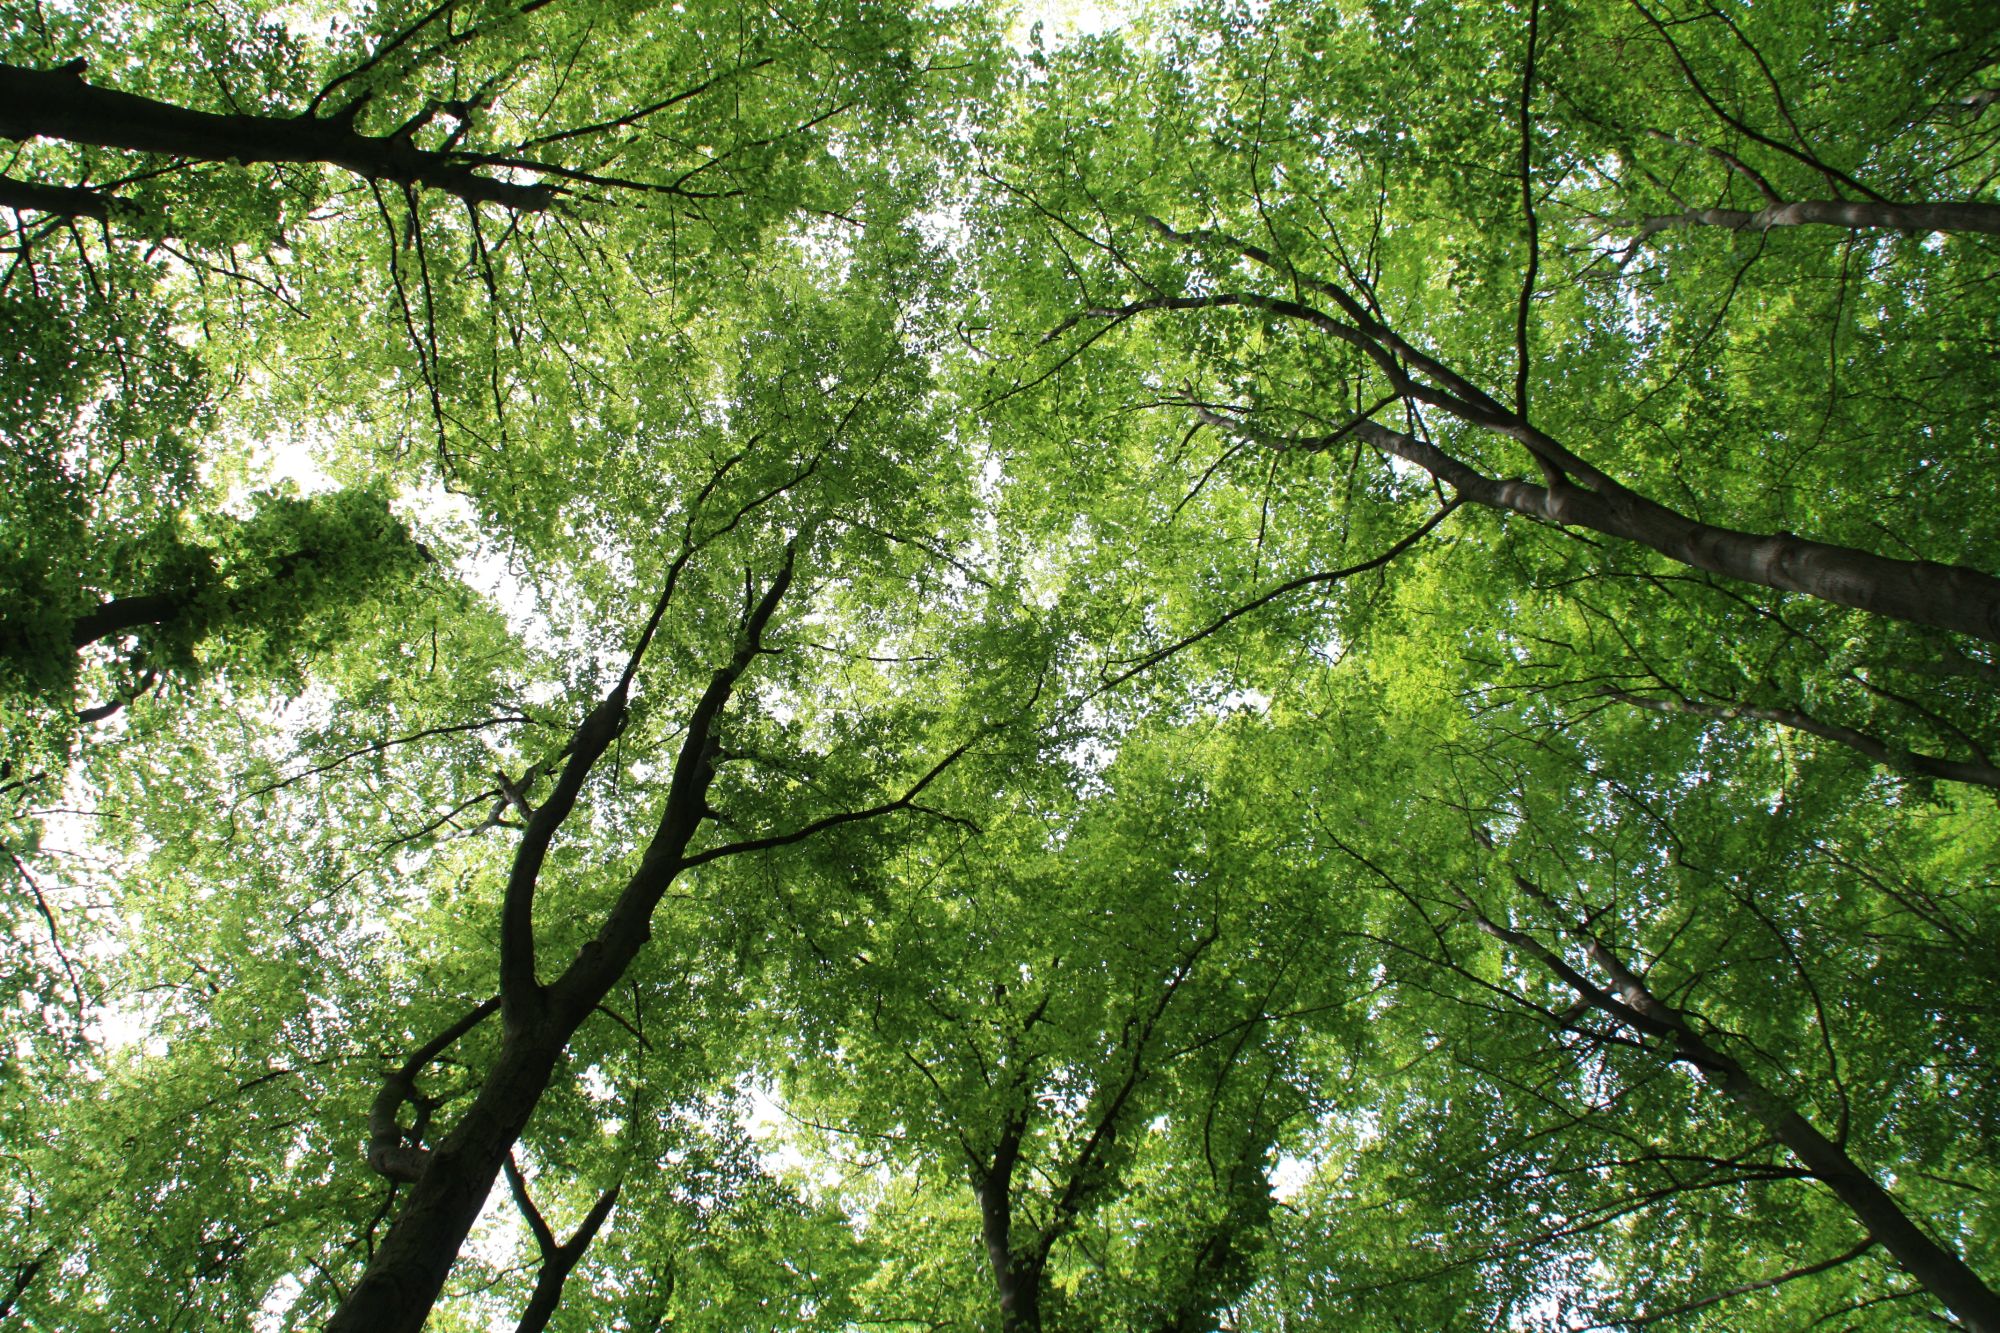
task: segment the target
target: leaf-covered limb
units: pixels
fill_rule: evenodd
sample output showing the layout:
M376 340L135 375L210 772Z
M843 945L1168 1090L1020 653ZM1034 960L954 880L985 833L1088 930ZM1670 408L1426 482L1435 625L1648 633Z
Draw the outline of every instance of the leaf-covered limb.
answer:
M1768 722L1824 738L1853 750L1882 766L1927 777L2000 788L2000 769L1980 761L1957 761L1893 747L1879 738L1850 727L1820 721L1799 710L1744 704L1724 704L1686 698L1642 695L1623 690L1607 690L1600 696L1652 711L1687 715L1727 721L1743 718Z

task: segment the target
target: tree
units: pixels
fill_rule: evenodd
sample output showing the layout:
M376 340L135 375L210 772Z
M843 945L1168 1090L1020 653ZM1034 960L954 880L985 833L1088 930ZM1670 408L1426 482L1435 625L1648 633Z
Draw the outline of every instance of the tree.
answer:
M979 7L507 4L0 9L8 316L0 649L9 936L0 1103L0 1326L1180 1330L1988 1326L2000 1261L1994 1069L1996 620L1992 325L1995 29L1976 6L1303 3L1190 3L1109 35L1011 46Z
M786 906L801 949L797 1007L780 1011L771 1041L785 1057L789 1098L822 1134L887 1155L917 1192L877 1205L876 1227L928 1209L949 1282L913 1269L932 1246L886 1255L877 1318L904 1319L926 1304L969 1321L992 1309L1002 1328L1122 1327L1173 1330L1204 1327L1248 1285L1272 1210L1266 1168L1304 1110L1295 1052L1311 1035L1338 1038L1345 997L1308 952L1328 913L1312 885L1300 882L1244 809L1268 792L1254 760L1254 723L1240 719L1200 732L1129 738L1092 799L1047 790L1002 795L989 821L913 847L854 903L793 891Z

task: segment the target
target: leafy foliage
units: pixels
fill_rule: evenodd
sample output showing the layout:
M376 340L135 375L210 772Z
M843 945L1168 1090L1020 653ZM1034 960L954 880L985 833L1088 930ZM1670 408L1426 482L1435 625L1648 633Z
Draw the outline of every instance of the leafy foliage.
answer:
M1056 42L981 7L730 0L56 6L0 0L0 220L0 851L0 1327L1200 1330L2000 1327L2000 1077L1990 1039L2000 956L1995 316L2000 30L1980 5L1201 0Z

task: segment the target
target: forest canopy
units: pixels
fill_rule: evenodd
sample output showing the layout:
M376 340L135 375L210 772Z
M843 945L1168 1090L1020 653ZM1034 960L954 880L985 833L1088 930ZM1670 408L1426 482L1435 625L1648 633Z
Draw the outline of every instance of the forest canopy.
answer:
M862 0L0 0L0 1329L1233 1331L2000 1329L2000 14L1982 0L1188 0L1049 24L978 0L907 7Z

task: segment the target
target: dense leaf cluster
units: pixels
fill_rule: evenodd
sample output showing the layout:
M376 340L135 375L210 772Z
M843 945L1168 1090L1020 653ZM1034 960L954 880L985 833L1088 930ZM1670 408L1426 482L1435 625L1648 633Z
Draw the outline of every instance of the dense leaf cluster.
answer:
M0 1265L0 1328L1265 1330L2000 1329L2000 706L2000 22L1973 0L1190 1L1063 36L989 7L812 0L0 3Z

